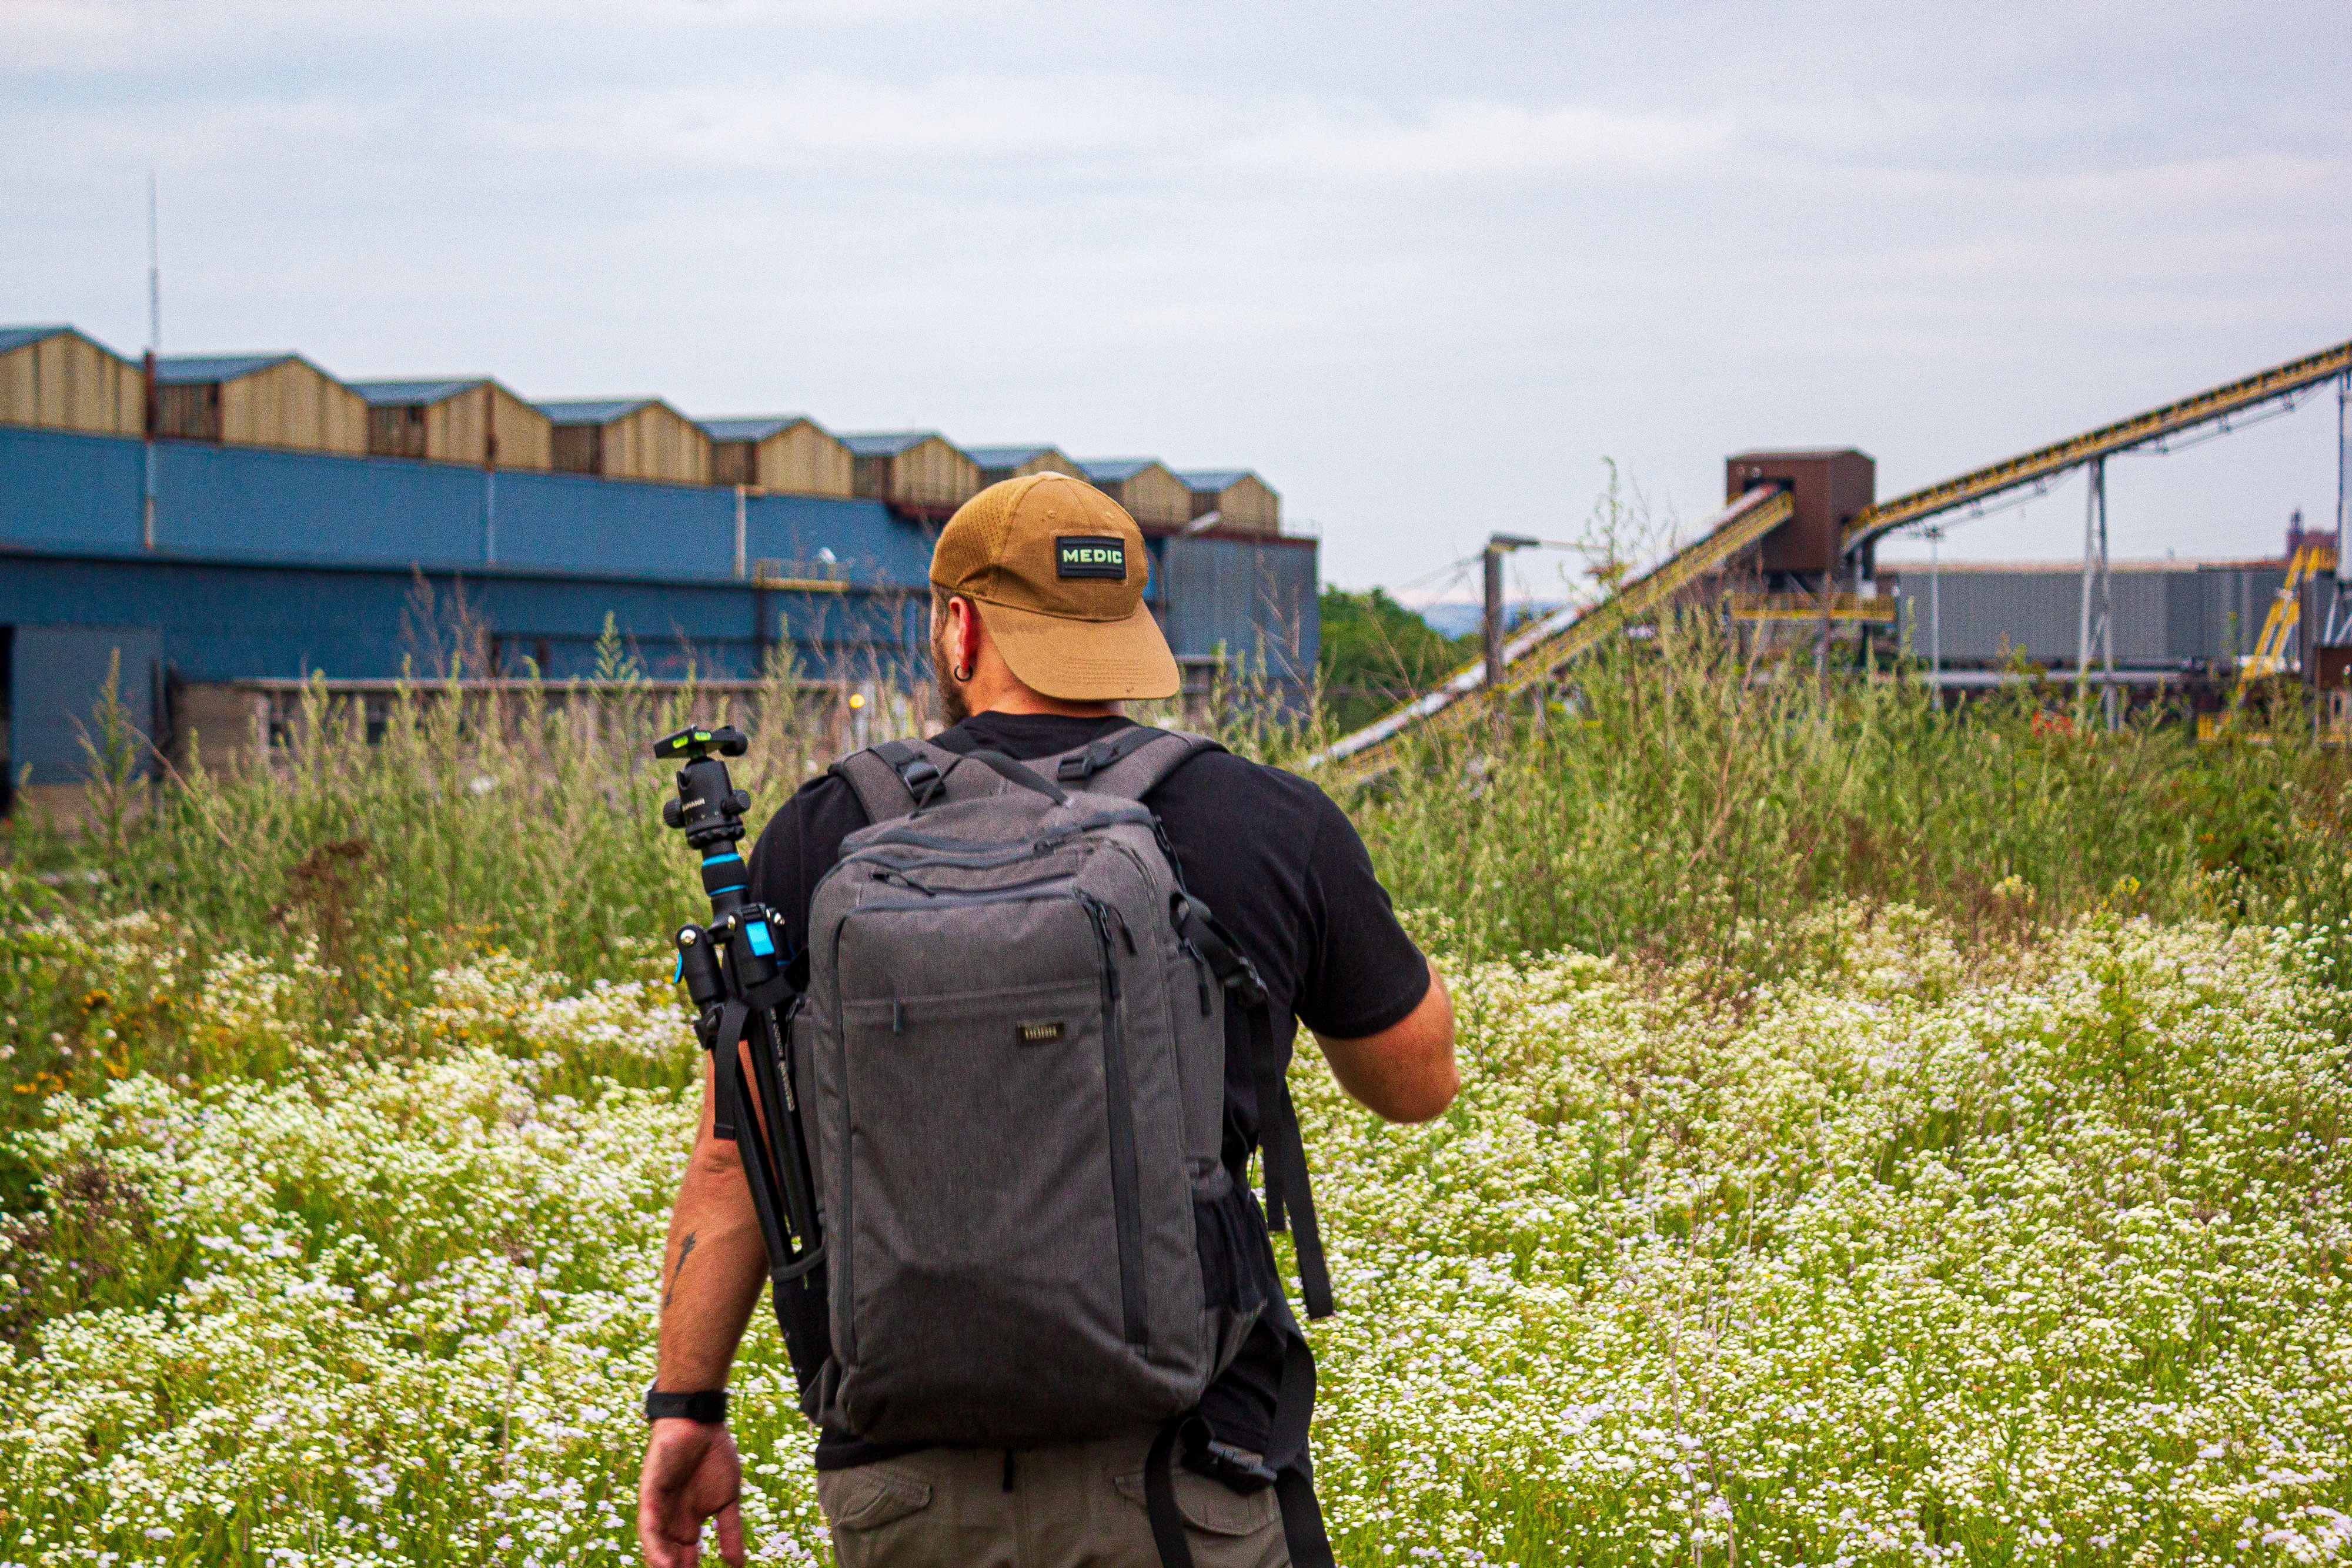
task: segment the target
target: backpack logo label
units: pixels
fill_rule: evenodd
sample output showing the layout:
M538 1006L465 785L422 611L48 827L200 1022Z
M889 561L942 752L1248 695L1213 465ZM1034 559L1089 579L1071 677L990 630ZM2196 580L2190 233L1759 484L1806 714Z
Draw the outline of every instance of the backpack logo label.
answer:
M1126 574L1125 539L1116 536L1056 536L1057 575L1061 580L1096 578L1123 580Z
M1034 1045L1057 1042L1066 1038L1066 1022L1059 1020L1022 1022L1015 1023L1014 1028L1017 1042L1024 1045Z

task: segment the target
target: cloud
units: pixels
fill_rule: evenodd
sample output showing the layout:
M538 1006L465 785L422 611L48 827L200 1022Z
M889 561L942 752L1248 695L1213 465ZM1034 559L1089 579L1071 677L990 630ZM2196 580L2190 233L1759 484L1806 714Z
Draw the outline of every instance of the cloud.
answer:
M1727 114L1630 114L1579 104L1534 109L1496 101L1454 100L1402 114L1361 107L1349 111L1311 108L1293 126L1234 139L1223 151L1223 161L1242 167L1360 181L1490 181L1578 174L1654 176L1706 169L1730 147L1732 122Z
M0 8L0 70L16 75L88 70L118 65L130 55L134 37L135 17L122 5L92 4L86 0L11 0Z
M924 425L1259 467L1298 515L1325 517L1324 572L1341 580L1410 580L1436 558L1436 517L1475 542L1499 515L1580 515L1603 454L1691 516L1715 500L1723 452L1783 439L1863 444L1906 486L2347 335L2341 258L2352 242L2352 119L2341 110L2341 0L2230 13L2159 2L2118 14L1953 0L1944 7L1412 5L1372 0L1242 9L1048 0L1015 12L961 0L425 0L373 6L297 0L0 0L0 294L20 319L68 319L124 342L144 330L144 173L161 169L167 330L186 346L292 343L341 370L482 366L533 389L652 388L692 407L803 405L841 423ZM2147 501L2189 518L2315 499L2253 470L2207 484L2184 459L2179 490Z

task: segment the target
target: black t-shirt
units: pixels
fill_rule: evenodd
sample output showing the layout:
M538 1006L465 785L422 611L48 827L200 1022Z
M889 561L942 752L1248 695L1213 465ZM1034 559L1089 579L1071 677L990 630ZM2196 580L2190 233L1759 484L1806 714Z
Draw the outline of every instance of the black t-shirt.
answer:
M1384 1031L1413 1012L1429 988L1427 964L1398 922L1353 824L1318 787L1293 775L1220 751L1195 755L1143 798L1162 823L1188 891L1204 902L1255 963L1268 991L1278 1051L1287 1061L1299 1020L1328 1038L1355 1039ZM765 825L750 861L751 893L782 921L792 952L804 945L814 886L838 860L842 840L869 821L847 781L829 773L809 782ZM1204 1396L1202 1411L1224 1441L1262 1452L1279 1375L1280 1341L1262 1324L1231 1369ZM1024 761L1051 757L1129 726L1125 718L980 714L934 737L934 744L959 753L989 747ZM1258 1106L1247 1063L1234 1056L1226 1062L1226 1161L1239 1180L1257 1141ZM871 1446L830 1431L819 1439L819 1467L830 1469L880 1456Z

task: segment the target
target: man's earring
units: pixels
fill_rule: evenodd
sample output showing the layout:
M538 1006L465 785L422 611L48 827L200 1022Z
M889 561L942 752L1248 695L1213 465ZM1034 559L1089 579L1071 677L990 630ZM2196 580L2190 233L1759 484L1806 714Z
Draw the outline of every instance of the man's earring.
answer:
M972 677L972 670L968 666L955 666L951 672L952 678L960 684L968 683Z

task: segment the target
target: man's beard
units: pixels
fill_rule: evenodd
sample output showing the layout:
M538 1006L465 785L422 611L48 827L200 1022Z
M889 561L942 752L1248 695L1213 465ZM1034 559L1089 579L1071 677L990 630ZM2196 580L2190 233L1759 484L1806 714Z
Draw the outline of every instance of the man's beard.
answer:
M947 652L944 625L934 632L933 643L934 682L943 715L949 726L959 724L971 716L967 696L961 684L954 682L950 677L951 661Z

